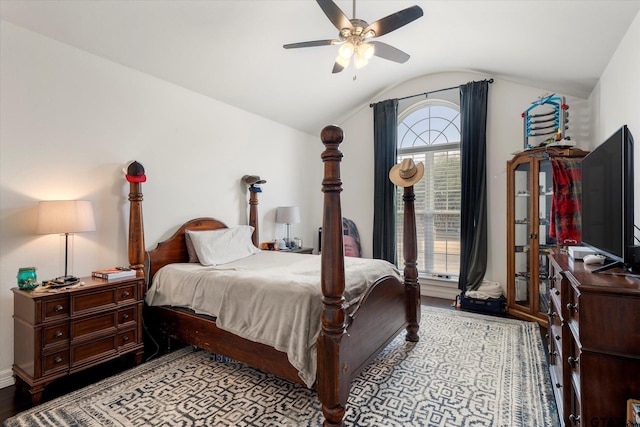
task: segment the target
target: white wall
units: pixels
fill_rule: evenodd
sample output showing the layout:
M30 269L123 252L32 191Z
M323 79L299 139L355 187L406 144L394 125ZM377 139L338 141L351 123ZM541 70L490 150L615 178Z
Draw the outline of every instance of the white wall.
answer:
M10 289L16 285L18 267L36 266L39 279L49 279L63 274L64 246L60 235L34 235L38 200L91 199L95 211L97 231L75 235L71 272L76 275L88 275L93 269L127 264L128 186L121 169L134 158L144 165L148 179L142 186L146 244L148 250L167 237L185 220L202 216L214 216L230 226L247 223L248 193L239 181L244 174L257 174L268 180L259 196L261 216L259 220L262 241L285 236L284 225L274 224L276 206L296 204L301 208L302 224L292 225L292 235L300 236L307 245L314 246L318 224L321 220L322 145L319 136L308 135L33 33L3 21L1 26L0 183L0 343L0 388L12 383L11 368L13 361L13 295Z
M488 224L488 266L485 278L506 285L506 162L512 157L511 153L522 150L524 145L522 112L543 94L551 92L542 88L526 86L495 78L490 86L488 100L487 144ZM343 212L358 224L365 256L372 256L371 231L373 227L373 126L372 109L367 105L340 124L345 131L343 179L345 183L345 197L343 201ZM425 76L396 86L380 96L374 102L391 98L398 98L460 85L468 82L491 78L493 76L474 73L451 72ZM588 114L586 100L568 96L566 100L571 112L568 134L581 149L587 146L588 130L585 126L585 118ZM452 298L458 293L456 284L422 280L422 284L442 285L446 286L423 287L423 291L434 296ZM459 102L459 91L449 91L431 95L431 99L440 97ZM410 103L404 100L400 107L406 109ZM425 97L411 99L415 103ZM348 166L358 163L358 167Z
M638 13L612 58L607 66L589 99L592 113L593 131L594 137L591 150L622 126L626 124L634 137L634 180L635 224L640 226L640 13ZM640 237L640 233L636 231L636 237Z

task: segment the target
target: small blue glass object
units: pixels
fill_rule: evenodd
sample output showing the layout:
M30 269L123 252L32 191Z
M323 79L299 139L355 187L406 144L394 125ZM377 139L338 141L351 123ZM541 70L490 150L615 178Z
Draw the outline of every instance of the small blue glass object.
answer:
M24 268L19 268L17 279L17 284L20 289L29 290L35 289L38 285L36 271L36 267L28 267Z

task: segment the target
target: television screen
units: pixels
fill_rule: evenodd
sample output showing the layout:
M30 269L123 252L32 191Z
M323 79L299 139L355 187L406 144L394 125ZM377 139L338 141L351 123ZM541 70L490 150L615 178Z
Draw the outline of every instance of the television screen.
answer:
M628 264L632 262L632 250L634 235L633 225L634 217L633 209L634 203L633 178L633 139L627 127L623 126L585 157L582 161L582 239L584 244L613 260L615 265L621 263Z

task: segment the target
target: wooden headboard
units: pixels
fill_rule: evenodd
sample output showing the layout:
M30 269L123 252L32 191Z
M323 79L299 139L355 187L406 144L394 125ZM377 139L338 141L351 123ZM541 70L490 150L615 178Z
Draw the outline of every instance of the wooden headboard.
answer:
M162 267L171 263L185 263L189 261L185 237L186 230L202 231L205 230L214 230L228 227L220 221L213 218L204 217L191 220L182 225L171 237L157 245L155 249L147 253L148 273L148 279L150 284L155 273Z

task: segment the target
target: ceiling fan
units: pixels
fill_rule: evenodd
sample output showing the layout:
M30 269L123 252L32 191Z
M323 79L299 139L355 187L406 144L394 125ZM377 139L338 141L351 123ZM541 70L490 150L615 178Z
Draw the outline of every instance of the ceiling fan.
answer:
M286 49L332 45L340 45L339 54L334 65L332 72L337 74L347 67L353 57L356 68L364 67L374 55L394 62L403 63L411 57L406 53L385 43L370 40L395 30L423 16L423 10L418 6L413 6L385 17L370 24L363 20L356 18L355 0L353 0L353 19L349 19L339 7L331 0L315 0L328 18L339 31L339 39L316 40L282 45Z

